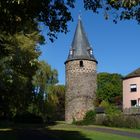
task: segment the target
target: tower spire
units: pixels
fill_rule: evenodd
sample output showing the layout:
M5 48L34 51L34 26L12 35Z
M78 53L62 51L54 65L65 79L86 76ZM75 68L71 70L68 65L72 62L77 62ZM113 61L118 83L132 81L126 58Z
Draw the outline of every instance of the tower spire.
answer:
M75 32L73 40L71 46L72 46L70 50L70 52L68 58L66 62L69 61L79 59L84 59L93 61L97 62L92 52L92 47L91 49L90 44L86 35L82 24L81 16L79 13L78 18L78 22Z

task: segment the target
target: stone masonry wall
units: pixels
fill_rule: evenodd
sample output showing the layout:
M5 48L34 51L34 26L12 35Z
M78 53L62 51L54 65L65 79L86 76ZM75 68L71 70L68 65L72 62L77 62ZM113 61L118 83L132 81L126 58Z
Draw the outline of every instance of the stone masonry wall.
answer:
M93 102L95 98L96 86L96 76L97 78L96 69L96 62L87 60L82 60L83 62L83 67L80 67L80 60L73 60L75 61L70 61L66 63L66 84L65 109L65 118L66 122L71 123L74 119L77 120L82 120L88 110L94 109Z

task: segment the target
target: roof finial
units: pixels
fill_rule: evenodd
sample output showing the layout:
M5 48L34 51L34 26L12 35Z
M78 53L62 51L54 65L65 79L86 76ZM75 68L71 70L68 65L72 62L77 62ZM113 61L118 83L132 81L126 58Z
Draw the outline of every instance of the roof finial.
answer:
M78 19L79 20L81 20L81 10L79 10Z

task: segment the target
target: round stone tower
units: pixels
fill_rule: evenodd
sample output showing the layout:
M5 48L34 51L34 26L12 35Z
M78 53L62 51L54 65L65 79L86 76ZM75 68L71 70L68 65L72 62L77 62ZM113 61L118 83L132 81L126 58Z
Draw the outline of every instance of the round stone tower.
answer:
M66 87L65 106L65 118L66 122L71 123L75 120L77 121L82 120L88 110L90 110L94 109L94 107L93 103L95 99L96 89L96 76L97 78L96 67L97 61L93 55L93 51L89 43L83 28L81 18L79 18L74 37L72 42L72 46L69 53L68 57L65 63L66 75Z

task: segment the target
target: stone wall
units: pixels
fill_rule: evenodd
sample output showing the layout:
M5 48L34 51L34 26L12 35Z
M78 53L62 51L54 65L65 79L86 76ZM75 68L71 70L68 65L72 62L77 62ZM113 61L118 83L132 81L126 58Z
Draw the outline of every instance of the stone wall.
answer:
M73 60L75 61L70 61L66 63L66 90L65 115L65 120L70 123L74 120L82 120L88 110L94 109L93 103L95 98L96 86L96 76L97 78L96 69L96 62L87 60L82 60L83 62L83 66L80 66L80 60Z

